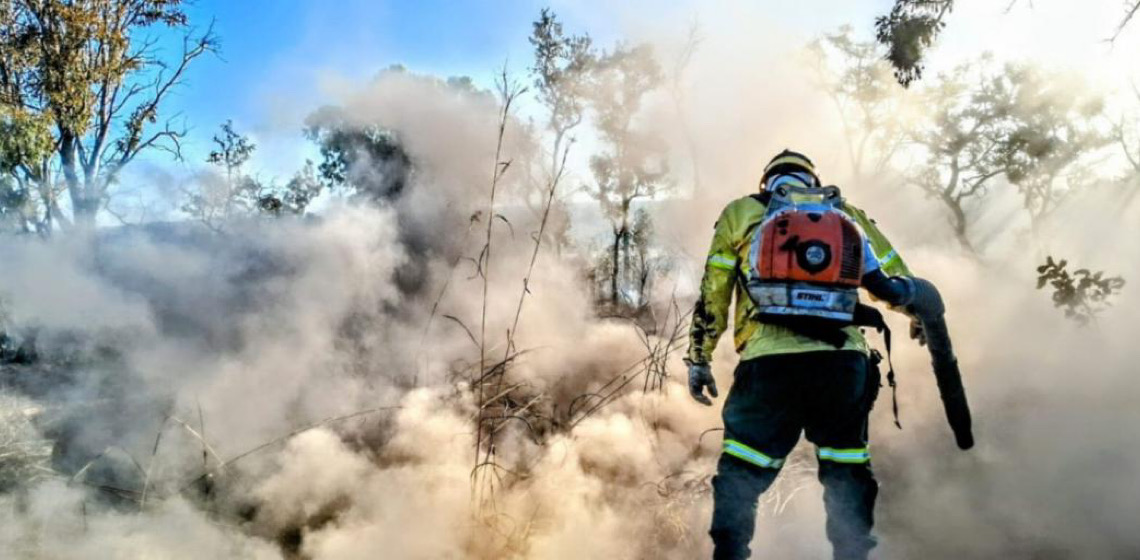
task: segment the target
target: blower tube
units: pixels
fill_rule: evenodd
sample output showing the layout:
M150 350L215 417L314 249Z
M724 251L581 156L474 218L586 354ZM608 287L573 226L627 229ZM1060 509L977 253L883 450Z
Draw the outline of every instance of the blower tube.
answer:
M922 278L888 277L879 270L864 277L864 286L875 296L893 305L905 307L907 311L921 322L932 361L933 369L948 421L959 449L968 450L974 446L971 415L957 360L952 345L944 315L945 306L938 289L930 282Z

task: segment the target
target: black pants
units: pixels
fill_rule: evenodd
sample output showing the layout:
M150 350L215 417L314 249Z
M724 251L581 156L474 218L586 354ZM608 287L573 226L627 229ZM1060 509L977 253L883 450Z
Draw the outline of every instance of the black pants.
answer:
M864 354L852 351L825 351L760 357L739 363L723 412L726 440L713 483L715 503L711 531L717 560L742 560L750 557L749 545L755 531L757 499L774 481L784 460L796 444L802 431L817 448L820 480L824 486L827 537L833 546L835 559L864 559L876 543L871 531L878 487L872 473L867 445L867 420L879 387L879 372Z

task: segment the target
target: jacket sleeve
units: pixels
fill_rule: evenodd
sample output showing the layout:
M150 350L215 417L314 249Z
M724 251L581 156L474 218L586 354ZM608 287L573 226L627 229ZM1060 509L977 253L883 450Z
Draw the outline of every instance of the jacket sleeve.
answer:
M700 287L700 293L691 318L690 343L686 361L690 363L709 363L718 340L726 328L732 301L732 295L739 264L733 236L734 226L731 215L727 210L721 214L716 224L712 243L706 261Z
M853 217L862 229L868 240L875 257L884 273L890 276L913 276L907 265L888 239L879 229L875 221L869 218L863 211L852 206L847 205L848 214Z

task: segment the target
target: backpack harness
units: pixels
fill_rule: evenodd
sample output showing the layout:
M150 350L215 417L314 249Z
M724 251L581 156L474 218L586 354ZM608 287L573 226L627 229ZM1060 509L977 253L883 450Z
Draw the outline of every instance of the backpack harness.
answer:
M848 326L872 327L884 335L888 366L887 382L891 389L895 423L899 427L896 378L891 360L891 334L879 310L859 302L858 291L864 273L865 237L860 227L842 209L844 201L838 187L801 187L785 185L754 196L768 207L753 235L749 248L750 264L745 280L746 290L754 303L756 318L762 322L782 326L798 334L842 348L848 337L842 329ZM883 357L876 351L871 352L872 365L877 366Z

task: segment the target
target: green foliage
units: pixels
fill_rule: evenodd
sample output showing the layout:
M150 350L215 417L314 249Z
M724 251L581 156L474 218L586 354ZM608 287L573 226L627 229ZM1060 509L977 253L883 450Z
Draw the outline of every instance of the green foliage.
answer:
M889 49L886 58L894 68L896 78L904 87L921 78L925 54L945 27L944 18L953 8L955 0L895 0L894 8L886 15L875 18L876 40ZM1108 41L1113 44L1134 19L1140 10L1140 0L1123 0L1124 13ZM1005 9L1008 13L1020 0L1010 0Z
M215 150L211 151L207 158L207 162L223 167L229 175L240 171L241 167L249 160L256 147L246 136L239 134L234 130L232 120L228 120L221 125L221 135L214 135L213 140L217 147Z
M557 197L558 184L564 179L568 154L574 139L568 135L585 120L591 75L596 65L598 55L589 35L568 35L555 14L548 8L544 8L536 21L532 22L532 34L528 39L533 49L534 59L530 72L538 99L547 110L546 127L552 137L544 177L528 175L529 192L524 197L527 206L542 224L543 240L547 241L559 251L570 244L569 213L564 202Z
M1048 217L1068 195L1078 190L1088 171L1077 165L1077 173L1068 178L1066 173L1092 152L1108 144L1110 140L1104 118L1104 101L1101 96L1089 93L1081 84L1071 84L1064 76L1027 65L1014 65L1008 67L998 87L1005 87L1011 100L1002 151L1007 179L1019 188L1027 211L1035 224Z
M36 174L35 165L51 155L54 144L50 129L50 121L42 115L38 115L16 108L0 105L0 175L16 176L22 173L24 178L34 178Z
M26 188L22 187L11 177L0 176L0 233L29 233L35 222L36 209L32 195Z
M49 190L47 185L43 185L42 181L47 172L46 163L53 150L53 140L49 127L51 122L42 116L20 109L0 105L0 232L11 233L26 233L43 230L47 216L38 200L39 188Z
M534 85L540 100L548 109L548 125L557 135L554 153L555 157L564 134L582 122L585 110L584 97L587 91L590 73L597 62L597 55L593 48L592 41L588 35L566 35L556 15L548 8L543 8L538 20L533 23L533 30L529 40L534 50L534 66L530 69L534 79Z
M201 55L215 50L217 44L211 32L192 37L183 0L12 0L0 4L0 121L5 139L0 146L0 173L13 177L24 191L36 196L42 214L36 218L37 227L50 232L57 224L70 225L56 196L64 190L57 186L61 174L74 220L92 226L122 168L143 151L157 149L179 156L179 141L185 132L169 125L154 131L163 102L181 81L190 63ZM180 57L163 56L155 32L159 28L183 32L183 48Z
M327 188L348 188L357 197L368 200L377 201L394 198L400 195L408 185L413 168L412 161L394 132L379 125L355 123L340 107L324 107L309 117L305 131L306 137L317 145L321 156L321 161L317 169L318 176Z
M931 47L945 25L943 19L953 9L954 0L897 0L888 15L878 17L875 22L876 40L888 49L885 59L894 67L894 74L898 82L905 87L909 87L913 82L921 78L924 69L923 60L926 50Z
M269 211L274 214L289 213L295 215L303 215L309 206L323 191L324 186L320 181L312 161L307 160L305 164L286 184L282 192L273 194L271 200L263 201L262 206L263 211Z
M968 200L983 198L1003 177L1019 189L1027 215L1035 227L1052 213L1064 199L1084 186L1085 182L1070 179L1079 163L1108 142L1100 124L1103 105L1098 97L1082 94L1064 76L1029 66L1012 64L996 69L987 56L976 62L962 65L942 76L923 93L924 119L911 134L925 158L913 182L951 210L954 229L960 242L972 251L968 233L969 220L964 207Z
M376 202L397 199L410 186L417 164L403 141L387 122L368 112L331 105L315 110L305 120L304 135L317 146L321 156L316 171L321 183L328 189L343 190L356 199ZM493 109L498 103L491 92L477 88L469 77L452 77L445 79L410 72L400 66L391 66L378 74L374 80L381 88L394 84L402 89L411 88L423 95L429 95L442 102L454 101Z
M1103 271L1092 272L1088 269L1081 269L1071 272L1067 270L1068 261L1064 260L1056 261L1050 255L1045 263L1037 268L1038 277L1037 289L1043 289L1047 286L1053 289L1052 299L1055 307L1063 309L1066 317L1084 325L1095 319L1097 315L1111 305L1111 298L1119 294L1125 285L1125 280L1119 276L1106 277Z
M180 209L213 230L221 232L226 221L236 217L262 215L275 217L304 214L312 200L322 192L323 186L317 178L313 163L308 160L302 169L281 188L272 182L267 183L246 174L243 168L256 150L256 145L246 136L236 131L231 120L220 125L220 132L212 138L217 148L209 153L206 161L224 171L219 177L205 176L199 181L196 189L186 193L186 200Z
M384 122L380 122L339 106L325 106L310 114L305 121L305 136L317 146L321 156L317 169L317 175L325 188L346 190L354 198L371 201L383 201L397 198L408 188L416 170L416 164L399 135ZM446 79L412 73L399 66L392 66L382 71L374 80L379 83L391 80L400 80L443 97L493 107L496 102L492 93L478 89L469 77L453 77Z

